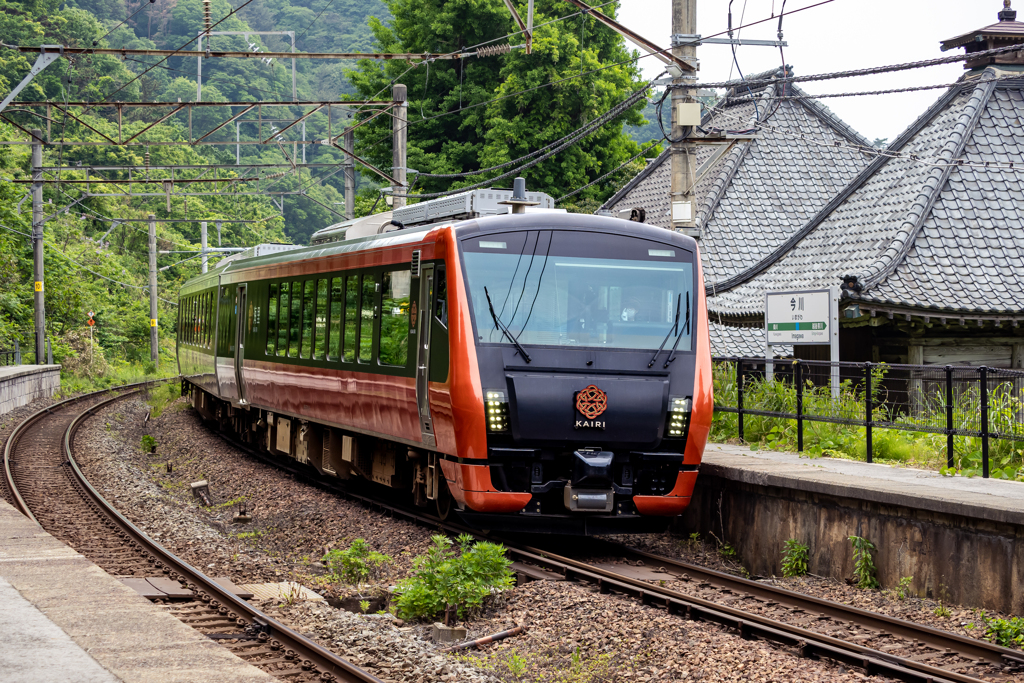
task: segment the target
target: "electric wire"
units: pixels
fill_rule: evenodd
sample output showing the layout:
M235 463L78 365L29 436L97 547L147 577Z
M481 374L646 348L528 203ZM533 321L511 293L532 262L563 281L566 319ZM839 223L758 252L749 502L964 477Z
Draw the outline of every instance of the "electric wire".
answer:
M558 85L582 77L575 75L568 77L500 96L478 103L466 106L461 106L457 109L432 116L406 122L406 132L409 128L424 122L448 116L537 90ZM588 75L627 64L634 63L643 58L654 56L655 53L648 53L593 69L581 75ZM823 0L817 3L796 9L784 14L793 14L834 2L836 0ZM340 168L319 179L311 178L309 188L314 184L319 184L340 172ZM580 11L533 27L535 31L542 26L571 18L580 14ZM401 75L393 80L373 97L375 98L388 87L411 70L424 62L420 62L411 66ZM771 17L746 24L737 28L737 30L775 19L774 12ZM381 140L369 147L371 152L378 148L386 141ZM725 31L703 37L706 38L716 37L725 34ZM495 42L503 38L498 38L488 42ZM518 35L514 32L511 36Z
M868 145L859 145L834 139L826 139L792 130L762 121L755 123L755 130L773 132L783 136L802 140L814 145L833 148L841 148L877 157L887 157L891 159L899 159L934 168L956 167L1001 170L1024 171L1024 162L971 162L961 159L950 161L932 161L942 158L934 155L924 156L919 154L878 148ZM740 115L725 111L720 104L712 107L711 111L726 119L740 120ZM1019 80L1018 76L978 81L977 85L996 80ZM956 85L971 86L962 82Z
M548 159L593 133L599 128L619 116L638 102L644 97L651 83L646 83L626 99L591 122L563 138L564 142L552 146L542 155L524 164L493 178L469 186L447 191L427 194L395 194L394 196L424 199L440 197L465 192L485 186L533 167Z
M139 8L125 19L120 22L108 31L108 32L98 39L92 41L93 47L97 47L99 43L106 39L110 35L119 28L135 17L143 9L147 7L147 3L144 2L140 4ZM149 0L149 4L153 4L154 0Z
M146 69L111 92L104 95L102 100L89 103L91 106L83 110L82 114L96 107L111 103L110 98L125 88L139 79L154 68L174 55L173 53L163 57L155 64ZM243 0L242 4L237 8L233 8L222 18L210 26L207 31L211 30L219 25L231 17L243 8L252 3L255 0ZM200 33L177 48L172 52L176 53L180 51L197 40L204 33Z
M621 164L621 165L591 182L556 199L555 202L557 204L603 181L609 177L617 173L636 160L660 144L660 141L654 141L635 155Z

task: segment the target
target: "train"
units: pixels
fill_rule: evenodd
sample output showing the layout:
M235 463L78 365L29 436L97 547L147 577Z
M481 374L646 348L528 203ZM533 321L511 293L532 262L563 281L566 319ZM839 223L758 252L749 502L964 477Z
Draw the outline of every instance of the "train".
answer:
M711 423L713 404L708 319L698 246L693 238L659 227L613 217L565 213L544 193L528 192L518 178L513 188L474 190L334 225L315 233L309 246L261 245L227 258L180 289L176 352L184 393L199 414L249 447L314 468L319 474L406 496L409 503L478 529L583 535L660 531L690 503Z

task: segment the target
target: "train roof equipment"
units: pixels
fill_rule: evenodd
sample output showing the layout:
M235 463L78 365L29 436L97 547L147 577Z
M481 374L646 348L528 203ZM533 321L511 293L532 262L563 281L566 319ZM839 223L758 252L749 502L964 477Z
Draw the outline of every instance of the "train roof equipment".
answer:
M482 188L428 201L413 204L388 212L342 222L324 228L312 234L311 245L317 245L380 234L407 227L501 215L511 213L509 201L513 198L513 190L509 188ZM528 192L526 196L529 202L537 205L525 207L527 212L549 212L565 213L565 209L555 209L555 199L544 192Z

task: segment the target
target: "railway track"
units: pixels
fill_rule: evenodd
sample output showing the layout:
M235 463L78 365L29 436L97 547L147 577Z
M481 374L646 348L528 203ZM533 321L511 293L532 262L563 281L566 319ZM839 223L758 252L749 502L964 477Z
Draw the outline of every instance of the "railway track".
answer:
M310 683L314 681L343 681L347 683L382 683L378 679L266 615L159 545L111 507L86 479L73 458L74 436L90 415L112 403L143 391L146 384L123 387L127 390L113 396L101 392L63 401L30 416L10 434L3 453L4 487L15 506L51 534L70 545L113 576L170 580L180 595L192 598L186 601L165 601L166 610L260 669L288 683Z
M1024 652L1015 650L756 581L749 580L604 541L589 541L590 548L573 550L571 557L509 538L489 538L503 543L512 559L537 572L524 572L524 579L554 574L563 579L591 583L601 592L621 594L688 619L710 621L737 631L743 638L768 640L792 648L808 658L825 658L862 669L870 675L880 675L912 683L988 683L1018 681L1024 668ZM477 533L420 511L355 492L296 463L256 451L221 434L236 447L307 482L341 494L350 499L416 523L454 533ZM615 557L620 566L612 567L608 557Z

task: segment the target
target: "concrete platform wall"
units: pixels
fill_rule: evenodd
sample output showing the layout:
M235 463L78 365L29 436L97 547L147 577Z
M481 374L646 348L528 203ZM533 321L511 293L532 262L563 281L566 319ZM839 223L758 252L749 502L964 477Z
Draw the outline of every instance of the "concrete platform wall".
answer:
M28 365L0 367L0 416L18 407L26 405L37 399L52 397L60 387L60 365Z
M702 467L691 506L676 524L676 531L686 534L699 532L707 539L712 534L737 548L740 563L754 575L781 575L783 543L793 537L810 547L809 572L841 580L853 576L854 558L849 536L860 535L878 546L874 558L882 588L896 587L901 577L912 576L911 590L918 595L962 605L1024 614L1024 525L1008 519L988 519L968 514L958 514L955 503L937 511L828 492L814 491L747 480L726 468Z

